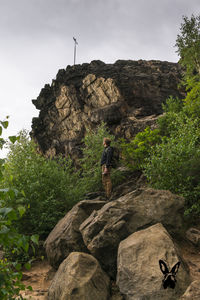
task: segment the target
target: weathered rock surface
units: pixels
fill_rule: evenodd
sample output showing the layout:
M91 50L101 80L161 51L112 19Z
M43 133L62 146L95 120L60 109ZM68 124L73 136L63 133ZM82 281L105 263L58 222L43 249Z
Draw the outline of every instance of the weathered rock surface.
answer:
M200 246L200 230L199 230L195 228L191 228L187 230L186 235L187 239L191 242L196 246Z
M187 289L184 294L180 299L181 300L199 300L200 298L200 280L196 280L194 281L193 281Z
M79 227L84 220L95 210L100 209L105 203L105 201L87 200L83 200L74 206L65 216L65 217L60 220L55 227L51 232L47 238L44 245L49 263L55 268L58 268L61 262L73 251L88 252L88 251L82 239L82 236L79 231Z
M97 260L92 256L88 254L84 253L76 252L72 252L62 263L59 268L50 286L48 293L48 300L81 300L107 300L109 295L109 287L110 281L108 277L102 270Z
M142 299L155 300L172 300L178 299L185 291L188 286L190 281L186 264L182 261L170 236L162 224L159 223L146 229L134 233L120 243L118 253L118 264L117 283L122 294L124 294L127 300L138 300ZM181 261L181 265L176 276L177 281L175 289L168 288L164 289L162 285L163 274L161 272L159 265L159 259L164 260L170 268L179 261Z
M81 155L81 141L86 131L86 128L94 129L103 121L108 125L111 133L118 137L122 137L129 139L147 126L153 126L155 122L156 116L162 112L161 104L171 95L180 97L184 97L183 91L178 90L177 86L181 77L181 69L179 65L175 63L156 61L145 61L141 60L137 61L124 61L120 60L113 64L106 64L100 61L94 61L89 64L77 65L72 67L68 66L65 70L59 70L55 80L53 80L51 85L45 85L37 99L32 102L40 112L38 118L33 118L31 135L37 142L42 153L49 157L61 153L65 155L70 154L75 159Z
M134 232L160 222L168 229L170 233L178 232L182 225L182 221L184 203L184 199L178 196L174 195L168 191L162 191L149 188L141 188L104 205L100 210L94 212L81 224L80 229L85 244L91 253L91 254L95 256L110 276L115 278L116 268L117 249L120 242Z

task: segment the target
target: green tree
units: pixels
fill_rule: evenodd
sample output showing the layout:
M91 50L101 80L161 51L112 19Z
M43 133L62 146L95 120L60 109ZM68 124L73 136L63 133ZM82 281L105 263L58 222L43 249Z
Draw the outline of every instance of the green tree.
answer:
M177 52L180 57L180 63L183 67L185 71L183 79L183 84L185 87L187 94L185 100L185 113L195 118L199 118L200 112L200 15L196 16L192 15L190 19L184 15L183 20L180 29L180 33L177 37L176 44Z
M180 57L180 62L186 69L186 75L190 77L192 77L196 74L200 75L200 15L196 16L196 18L193 14L190 19L186 16L183 16L183 22L181 25L180 30L180 34L178 34L176 41L177 52Z
M184 196L187 203L187 207L192 207L196 203L196 213L200 213L200 205L199 201L200 195L199 172L200 166L200 142L199 123L197 119L185 118L183 123L179 122L174 124L174 128L176 126L173 130L168 138L164 138L161 144L155 146L154 150L151 155L146 161L144 168L144 172L151 185L155 188L169 190L174 193Z
M183 19L183 23L181 24L180 33L177 37L176 44L180 58L180 63L183 67L184 72L183 83L187 92L186 97L183 101L171 98L167 100L166 105L163 106L165 114L158 119L158 126L163 137L161 144L156 146L147 160L145 164L145 173L149 181L155 188L164 189L168 189L173 192L185 196L187 207L189 212L200 214L200 187L199 180L200 158L200 122L199 118L200 114L200 28L200 16L195 17L193 14L190 19L184 15Z

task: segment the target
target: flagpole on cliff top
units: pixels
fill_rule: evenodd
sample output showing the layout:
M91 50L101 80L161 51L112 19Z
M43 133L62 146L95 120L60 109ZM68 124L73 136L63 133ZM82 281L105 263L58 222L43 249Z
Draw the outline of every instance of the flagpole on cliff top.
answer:
M78 45L78 43L76 39L76 38L73 37L74 43L74 66L76 62L76 45Z

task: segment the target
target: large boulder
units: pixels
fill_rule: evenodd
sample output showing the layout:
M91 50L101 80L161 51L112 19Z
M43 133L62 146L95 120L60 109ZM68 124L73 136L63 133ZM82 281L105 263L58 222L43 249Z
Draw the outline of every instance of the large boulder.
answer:
M114 201L108 203L99 210L93 213L81 224L80 229L85 244L89 250L98 260L111 277L115 277L117 251L120 241L124 239L134 232L160 222L172 233L179 231L182 224L182 220L184 203L184 199L167 191L156 190L149 188L143 188L132 192Z
M88 252L88 251L82 239L82 236L79 231L79 227L84 220L95 210L100 209L105 203L105 201L93 200L83 200L74 206L65 216L65 217L60 220L55 227L51 232L47 238L44 245L49 263L56 269L64 259L73 251Z
M118 251L118 263L117 284L119 287L121 293L124 294L127 300L138 300L142 299L155 300L174 300L179 298L185 291L189 284L189 272L187 267L179 255L178 250L175 246L170 236L162 224L159 223L146 229L134 233L120 243ZM176 276L177 282L174 289L168 288L164 290L162 283L163 275L158 264L160 259L164 260L167 264L170 270L179 260L181 263L178 272Z
M109 295L109 289L110 281L108 277L102 270L97 260L92 256L86 253L72 252L62 263L59 268L50 286L48 293L48 300L107 300Z

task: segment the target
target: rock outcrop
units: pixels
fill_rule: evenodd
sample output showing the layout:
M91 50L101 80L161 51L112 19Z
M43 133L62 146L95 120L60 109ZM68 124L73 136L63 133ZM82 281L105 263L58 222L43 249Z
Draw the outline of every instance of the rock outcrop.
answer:
M81 154L82 139L87 129L94 129L103 121L108 125L111 133L118 137L122 137L129 139L147 126L153 126L156 118L162 111L161 105L170 95L180 97L184 97L184 93L179 90L177 86L181 77L181 69L179 65L175 63L156 61L124 61L120 60L113 64L106 64L100 61L94 61L89 64L77 65L72 67L68 66L65 70L59 70L55 80L53 80L51 85L45 85L37 99L33 100L33 104L40 110L39 117L33 119L31 136L36 140L42 153L48 156L53 156L61 153L65 155L71 154L71 156L75 161Z
M134 233L120 243L118 251L118 265L117 284L119 287L122 294L124 294L127 300L141 299L156 300L177 300L184 293L190 282L188 274L188 270L185 264L181 259L177 250L170 236L163 226L160 223ZM170 268L179 261L181 261L181 265L177 273L176 278L177 281L174 289L169 288L164 289L162 285L163 275L159 267L159 259L164 260Z
M183 216L184 199L178 196L174 195L168 191L161 191L148 188L139 189L106 204L100 209L94 212L81 224L80 229L84 242L91 254L93 254L112 278L115 278L116 269L117 251L119 243L133 233L137 231L148 227L159 222L160 222L172 233L180 231L183 223Z
M72 300L107 300L109 296L109 286L110 282L109 278L102 270L97 260L92 256L88 254L77 252L72 252L62 263L59 268L50 286L48 293L48 300L63 300L67 299Z

